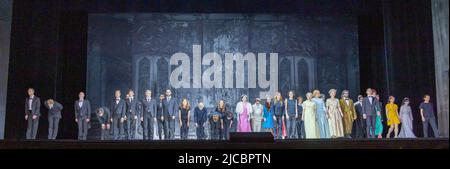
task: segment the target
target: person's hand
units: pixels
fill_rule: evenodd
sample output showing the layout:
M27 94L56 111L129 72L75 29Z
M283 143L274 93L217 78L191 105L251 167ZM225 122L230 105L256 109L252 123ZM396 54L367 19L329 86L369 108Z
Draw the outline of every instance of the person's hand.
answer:
M276 117L274 116L273 115L273 120L276 121Z
M138 116L135 115L134 118L135 120L138 119Z
M181 121L179 121L180 127L180 129L183 125Z
M286 118L286 120L289 120L289 115L287 115Z
M301 117L301 120L304 121L304 119L305 118Z
M162 115L161 117L161 121L164 121L164 117Z
M187 126L190 126L190 122L187 122Z
M101 124L101 129L105 130L104 129L106 128L105 124Z
M194 127L198 127L198 123L193 124L196 126Z
M28 115L25 115L25 120L29 119L28 118Z
M262 118L262 122L266 121L266 118Z
M377 112L377 116L380 116L382 114L379 112Z
M342 119L343 117L343 113L340 113L341 117Z
M172 116L172 119L175 119L175 116Z
M142 116L140 119L142 122L144 120Z
M127 116L124 116L123 119L126 120L127 118Z
M109 129L110 129L110 124L106 124L106 128Z
M37 115L33 115L32 118L33 120L37 119Z
M120 122L123 123L125 119L124 118L120 118Z
M110 121L113 122L113 118L111 118Z
M156 116L155 118L153 118L156 123L157 119Z
M295 115L296 120L298 117L298 115Z
M367 115L365 114L363 114L363 119L366 119L367 117Z
M87 120L86 118L86 122L89 122L90 121L89 117Z
M422 116L422 121L425 122L425 118L423 117Z
M78 119L75 119L75 122L78 122Z

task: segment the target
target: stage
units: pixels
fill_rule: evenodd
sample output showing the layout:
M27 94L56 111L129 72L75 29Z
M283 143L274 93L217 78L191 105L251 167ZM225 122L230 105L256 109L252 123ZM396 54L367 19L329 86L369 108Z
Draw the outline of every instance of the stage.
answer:
M133 141L99 141L57 140L52 141L44 140L4 140L0 141L0 149L183 149L187 150L204 149L264 149L268 150L273 149L449 149L449 142L448 138L431 139L419 138L417 139L338 139L330 139L286 140L276 140L272 142L245 142L223 141L201 140L176 140L166 141L162 140L146 141L139 140Z

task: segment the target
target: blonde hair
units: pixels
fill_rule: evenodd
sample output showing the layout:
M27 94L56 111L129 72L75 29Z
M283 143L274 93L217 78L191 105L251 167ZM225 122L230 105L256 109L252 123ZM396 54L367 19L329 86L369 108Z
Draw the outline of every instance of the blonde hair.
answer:
M54 100L52 99L48 99L47 102L47 104L54 104Z
M320 97L320 91L316 89L317 90L313 90L312 95L314 97Z
M332 92L333 94L333 91L336 95L337 90L335 89L330 89L328 93L331 95Z

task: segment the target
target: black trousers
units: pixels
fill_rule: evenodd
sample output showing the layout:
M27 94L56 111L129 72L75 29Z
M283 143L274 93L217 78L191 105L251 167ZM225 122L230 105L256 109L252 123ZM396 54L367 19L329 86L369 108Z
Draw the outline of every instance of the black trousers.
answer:
M182 123L181 127L180 128L180 138L183 139L187 139L188 137L189 125L188 127L187 121L188 123L187 119L182 119L181 123Z
M158 133L159 138L161 141L164 137L162 136L167 134L164 133L168 130L165 128L164 120L162 120L159 118L157 119Z
M361 117L357 119L356 119L354 123L353 124L352 133L352 137L355 138L365 138L367 134L366 129L367 124L366 120Z
M228 140L229 138L230 128L231 130L230 125L231 121L229 120L223 120L224 125L221 133L221 139L224 140Z
M205 139L206 137L204 129L204 123L197 122L198 125L196 129L196 133L197 139Z
M154 134L154 121L155 121L153 117L148 116L144 116L143 120L142 124L143 122L143 139L146 140L153 140Z
M27 139L36 139L37 132L39 124L39 117L38 115L36 119L32 119L32 116L30 112L28 115L27 123L26 138Z
M48 133L48 139L49 139L53 140L56 139L58 132L60 118L58 117L49 116L48 119L49 124Z
M78 127L78 140L87 140L88 129L88 125L89 125L87 121L86 123L86 118L78 118L77 121L78 119L77 123Z

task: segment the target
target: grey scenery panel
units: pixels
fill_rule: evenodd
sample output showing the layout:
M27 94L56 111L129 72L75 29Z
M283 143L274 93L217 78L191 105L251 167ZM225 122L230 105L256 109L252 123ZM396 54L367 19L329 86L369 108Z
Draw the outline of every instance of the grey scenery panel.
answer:
M232 110L242 94L248 95L251 102L254 102L255 98L264 96L278 90L286 97L288 90L294 90L296 94L304 97L306 92L316 88L327 94L329 89L334 88L338 90L349 89L353 99L359 91L359 73L357 23L356 17L308 16L301 16L293 14L178 14L166 13L126 13L122 14L89 14L88 47L87 96L93 107L108 106L116 89L122 90L122 97L129 88L135 91L137 98L142 99L146 89L152 90L154 98L168 88L172 89L176 99L187 98L193 106L201 99L209 110L213 110L220 98L226 100L228 108ZM228 57L245 59L238 62L227 64ZM192 122L188 138L195 138L195 129ZM177 126L176 136L178 137L179 131ZM212 59L205 61L210 55ZM214 83L208 85L208 81Z

